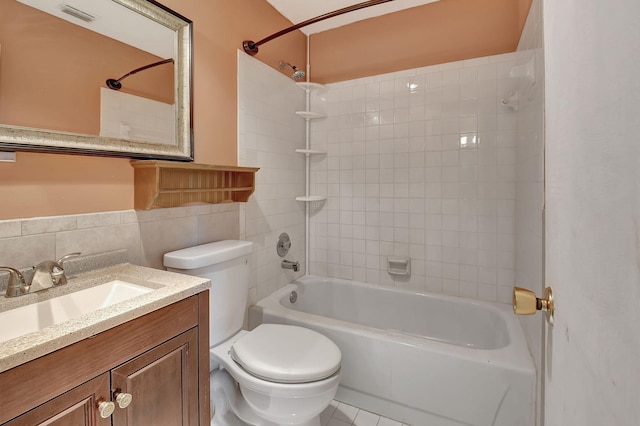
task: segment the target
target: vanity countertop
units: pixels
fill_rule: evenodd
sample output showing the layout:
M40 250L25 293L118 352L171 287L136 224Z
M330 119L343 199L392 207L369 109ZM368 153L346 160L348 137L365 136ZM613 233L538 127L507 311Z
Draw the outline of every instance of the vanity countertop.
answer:
M133 265L127 263L83 273L79 276L69 278L68 284L40 292L12 298L6 298L0 295L0 312L24 305L41 301L115 280L126 281L155 289L150 292L59 324L0 343L0 372L7 370L82 340L208 289L210 285L210 280L203 278L185 275ZM2 327L13 326L4 323Z

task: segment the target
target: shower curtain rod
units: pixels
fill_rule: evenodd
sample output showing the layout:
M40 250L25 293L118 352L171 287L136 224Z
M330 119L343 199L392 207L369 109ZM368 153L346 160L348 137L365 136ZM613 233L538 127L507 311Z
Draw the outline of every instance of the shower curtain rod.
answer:
M122 86L121 81L129 76L145 70L151 68L164 64L169 63L174 63L174 59L172 58L167 59L150 64L140 67L134 70L129 72L118 79L110 79L106 80L106 85L111 89L116 90L120 90Z
M243 41L243 48L246 53L252 56L256 55L259 51L258 46L270 41L290 32L318 22L357 10L380 4L389 2L395 0L370 0L330 12L294 25L273 34L257 42L255 42L248 40Z

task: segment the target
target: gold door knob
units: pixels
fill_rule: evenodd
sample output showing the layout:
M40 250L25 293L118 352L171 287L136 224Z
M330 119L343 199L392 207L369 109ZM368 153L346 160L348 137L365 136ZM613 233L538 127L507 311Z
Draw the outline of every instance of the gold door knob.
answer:
M515 314L520 315L531 315L536 313L536 311L541 310L546 312L547 321L551 324L553 324L554 312L555 305L554 307L553 293L550 287L545 288L544 298L537 298L534 292L518 287L514 287L513 294L513 309Z

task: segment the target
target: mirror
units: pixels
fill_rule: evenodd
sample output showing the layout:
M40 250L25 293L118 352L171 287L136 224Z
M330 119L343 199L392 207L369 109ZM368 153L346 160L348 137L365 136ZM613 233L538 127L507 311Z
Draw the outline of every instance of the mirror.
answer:
M61 2L46 0L1 0L0 5L0 150L21 150L75 153L155 159L193 160L191 79L192 67L192 22L152 0L65 0ZM108 87L107 81L117 81L122 86L118 91Z

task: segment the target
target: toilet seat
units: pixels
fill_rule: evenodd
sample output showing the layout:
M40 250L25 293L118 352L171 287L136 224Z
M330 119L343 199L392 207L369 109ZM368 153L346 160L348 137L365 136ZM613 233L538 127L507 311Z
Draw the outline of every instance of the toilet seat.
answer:
M275 395L290 396L299 395L303 396L317 393L320 389L329 389L333 382L338 383L341 373L340 369L330 376L324 379L313 382L301 383L294 384L290 383L278 383L259 378L251 374L232 359L230 354L232 345L240 338L250 333L250 332L243 330L215 347L210 349L210 353L212 365L217 365L229 371L236 381L243 386L249 387L255 390Z
M341 354L339 349L332 341L321 334L309 329L296 326L276 324L262 324L240 338L233 343L230 353L231 358L250 374L261 379L277 383L307 383L324 379L334 374L340 368Z

